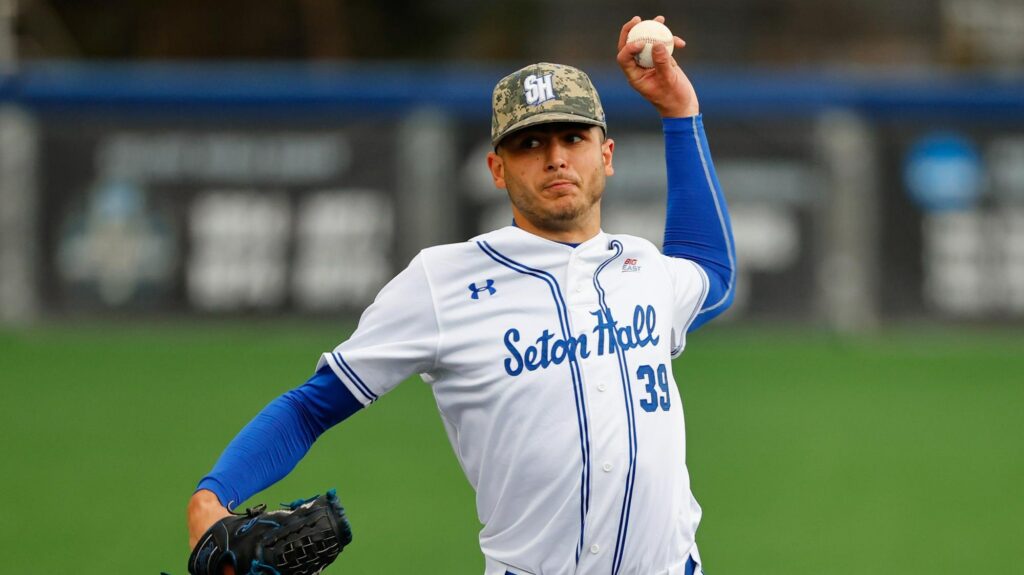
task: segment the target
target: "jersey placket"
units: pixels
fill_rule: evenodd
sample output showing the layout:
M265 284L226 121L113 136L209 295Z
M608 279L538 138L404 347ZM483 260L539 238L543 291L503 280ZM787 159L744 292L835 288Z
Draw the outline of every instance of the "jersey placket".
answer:
M577 569L578 573L611 573L623 492L626 478L628 439L617 357L614 352L608 353L610 346L606 341L603 349L599 349L597 335L594 330L599 321L600 305L594 283L594 276L599 265L611 255L602 244L578 247L570 256L567 267L566 298L573 337L586 336L588 356L579 358L581 378L591 421L600 421L603 425L590 427L591 440L590 457L592 469L589 488L590 502L583 542Z

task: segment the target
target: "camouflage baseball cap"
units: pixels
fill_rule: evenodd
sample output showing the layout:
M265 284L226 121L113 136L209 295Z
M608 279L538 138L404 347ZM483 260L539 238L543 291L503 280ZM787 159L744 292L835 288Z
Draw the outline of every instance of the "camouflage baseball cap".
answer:
M494 89L492 97L492 145L496 147L505 136L520 129L539 124L559 122L570 122L596 125L607 131L605 115L598 93L587 74L575 67L549 63L537 63L523 68L507 76L498 82Z

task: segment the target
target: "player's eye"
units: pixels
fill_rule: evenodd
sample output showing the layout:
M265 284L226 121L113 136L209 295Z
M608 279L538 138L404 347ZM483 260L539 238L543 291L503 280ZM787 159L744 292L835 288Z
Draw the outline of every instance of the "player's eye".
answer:
M538 147L541 145L541 141L537 138L533 137L525 137L520 140L518 148L523 149L533 149Z

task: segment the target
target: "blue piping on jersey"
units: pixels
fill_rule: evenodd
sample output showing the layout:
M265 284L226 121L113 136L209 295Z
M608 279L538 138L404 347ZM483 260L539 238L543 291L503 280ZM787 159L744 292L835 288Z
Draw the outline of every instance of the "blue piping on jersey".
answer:
M578 426L581 440L582 469L581 484L580 533L576 550L576 561L578 565L583 546L587 514L589 509L590 497L590 487L589 426L582 380L577 358L571 355L569 362L577 413ZM563 339L567 339L571 336L567 308L557 281L550 273L532 268L517 262L500 253L485 241L477 241L478 247L496 262L516 272L538 278L545 282L551 292L555 305Z
M709 306L703 306L699 314L711 311L728 304L731 300L731 295L735 284L736 270L736 265L731 235L725 219L714 181L711 175L705 151L704 143L701 138L698 123L699 116L693 116L692 123L694 138L701 163L709 190L712 196L725 242L730 266L730 275L726 290L719 301Z
M702 291L697 301L703 302L708 294L710 286L710 282L706 273L700 265L687 259L698 271L698 274L702 281ZM694 320L700 312L700 306L694 308L683 327L682 332L685 336ZM680 347L672 348L669 354L673 357L680 353L682 344L684 341L683 337L679 337Z
M626 479L615 550L613 557L612 575L616 575L620 569L624 554L625 539L628 528L632 497L636 474L636 463L638 447L636 433L635 413L633 407L633 400L631 388L630 374L626 361L625 353L621 346L616 346L616 351L623 388L626 411L629 428L629 465ZM599 275L608 265L623 253L623 245L617 240L612 240L608 246L615 249L615 254L603 262L596 270L592 281L598 294L599 305L608 323L614 323L611 313L606 301L604 288L600 284Z
M332 352L332 356L335 360L340 368L354 385L372 402L378 400L378 395L372 392L351 367L347 363L339 352Z

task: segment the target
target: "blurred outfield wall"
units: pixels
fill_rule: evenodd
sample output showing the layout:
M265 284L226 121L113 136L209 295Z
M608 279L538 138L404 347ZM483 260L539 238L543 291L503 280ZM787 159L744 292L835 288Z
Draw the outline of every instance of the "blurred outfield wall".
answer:
M312 65L89 65L50 63L30 65L0 81L0 321L11 323L72 316L259 315L313 315L359 312L422 246L464 239L511 221L504 193L492 187L484 158L488 150L490 90L515 64L500 68ZM881 322L917 319L1021 323L1024 319L1024 83L983 76L854 76L821 72L693 71L718 172L730 201L740 264L738 301L728 315L736 321L781 319L830 324L841 330L867 329ZM604 208L605 230L641 235L660 243L665 186L660 124L654 111L629 89L618 70L589 68L603 98L617 154Z

